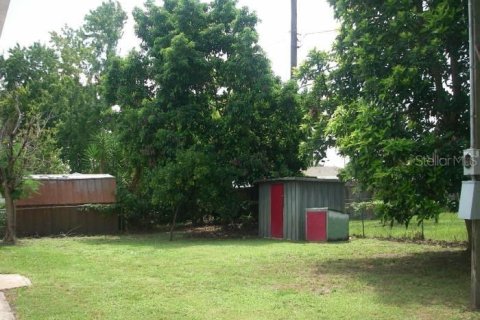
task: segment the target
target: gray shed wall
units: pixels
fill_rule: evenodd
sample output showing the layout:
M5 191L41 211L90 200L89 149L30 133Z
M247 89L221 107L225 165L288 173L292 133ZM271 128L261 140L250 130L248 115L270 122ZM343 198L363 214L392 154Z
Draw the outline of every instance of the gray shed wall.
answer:
M270 184L264 183L265 184L260 184L259 189L259 237L271 237L270 212L270 204L271 206L270 199Z
M305 240L305 208L327 207L330 209L341 212L345 212L345 184L337 181L304 181L300 180L296 181L281 181L261 183L259 187L259 237L271 237L270 224L270 188L272 183L284 183L284 192L283 229L284 239L299 241Z
M283 229L284 239L294 240L298 240L299 236L300 223L304 222L304 218L302 221L301 217L298 213L298 200L300 196L298 185L298 182L284 182L284 207L283 214L284 220Z

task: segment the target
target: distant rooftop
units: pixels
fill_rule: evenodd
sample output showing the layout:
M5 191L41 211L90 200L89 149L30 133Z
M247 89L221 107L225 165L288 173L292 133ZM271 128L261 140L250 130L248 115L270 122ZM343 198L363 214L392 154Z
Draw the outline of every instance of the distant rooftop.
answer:
M115 178L111 175L107 174L86 174L75 173L71 174L43 174L31 175L30 177L35 180L73 180L94 179L100 179Z
M282 182L291 181L314 182L340 182L340 181L337 177L329 178L323 177L319 178L313 177L284 177L280 178L275 178L255 181L255 183L277 182L284 181Z
M339 180L338 176L340 168L333 166L319 166L315 167L310 167L303 171L301 172L307 177L314 177L320 179L328 179Z

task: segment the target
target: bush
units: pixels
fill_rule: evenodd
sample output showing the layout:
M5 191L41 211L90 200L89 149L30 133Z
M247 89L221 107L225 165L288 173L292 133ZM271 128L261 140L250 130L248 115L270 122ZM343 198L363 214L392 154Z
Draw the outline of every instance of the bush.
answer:
M363 214L364 219L373 219L378 218L383 202L378 200L373 200L369 201L354 202L349 204L348 207L349 211L351 211L350 216L351 219L361 219Z

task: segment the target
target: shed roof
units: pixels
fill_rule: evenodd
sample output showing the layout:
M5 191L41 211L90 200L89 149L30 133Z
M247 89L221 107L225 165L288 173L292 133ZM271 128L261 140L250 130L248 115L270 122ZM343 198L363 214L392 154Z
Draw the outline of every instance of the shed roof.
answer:
M254 182L256 183L260 183L283 182L295 181L308 182L333 182L337 183L342 182L337 178L325 178L305 177L281 177L283 178L279 178L260 180Z
M115 178L111 175L107 174L86 174L75 173L71 174L43 174L31 175L30 177L35 180L75 180L96 179L110 179Z

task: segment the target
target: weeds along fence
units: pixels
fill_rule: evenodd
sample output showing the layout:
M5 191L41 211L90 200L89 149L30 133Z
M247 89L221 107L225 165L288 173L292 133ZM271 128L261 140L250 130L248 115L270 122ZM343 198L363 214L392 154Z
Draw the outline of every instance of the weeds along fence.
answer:
M370 220L376 217L375 213L374 202L371 197L364 197L363 199L361 194L351 198L346 198L345 205L346 211L349 215L351 220L361 220L362 224L362 236L365 237L365 220Z
M361 199L356 199L348 199L346 202L346 209L350 216L350 221L361 221L361 234L355 234L363 237L370 236L379 236L376 233L367 235L366 232L366 222L368 222L370 233L372 226L371 222L376 221L381 225L383 221L383 227L392 229L396 224L380 219L379 213L383 202L371 198ZM423 220L418 223L411 221L409 229L416 229L413 238L421 240L425 240L425 225ZM405 232L407 229L405 226Z

